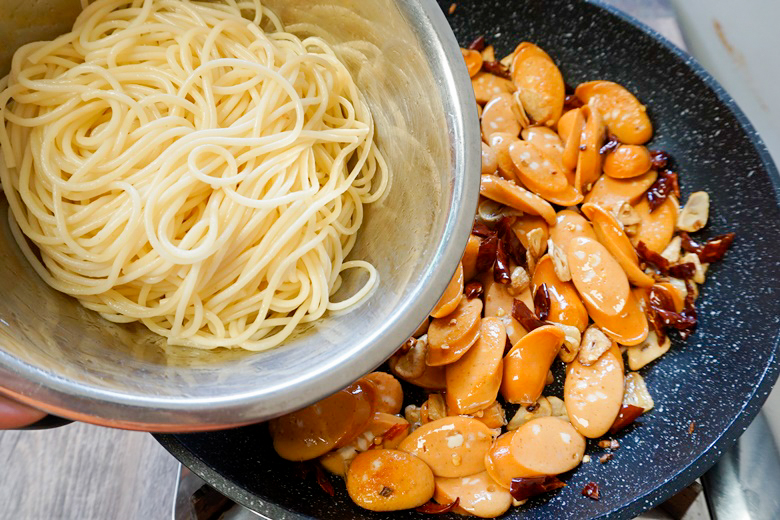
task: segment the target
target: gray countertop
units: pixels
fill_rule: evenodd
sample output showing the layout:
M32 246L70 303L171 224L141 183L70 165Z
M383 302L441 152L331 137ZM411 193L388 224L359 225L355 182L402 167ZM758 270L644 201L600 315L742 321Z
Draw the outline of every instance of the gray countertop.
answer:
M74 424L57 430L27 432L9 431L0 433L0 520L52 520L69 519L92 520L114 519L131 520L162 520L170 518L177 467L177 462L147 434L114 430L83 424ZM609 2L642 19L682 47L682 38L665 0L610 0Z

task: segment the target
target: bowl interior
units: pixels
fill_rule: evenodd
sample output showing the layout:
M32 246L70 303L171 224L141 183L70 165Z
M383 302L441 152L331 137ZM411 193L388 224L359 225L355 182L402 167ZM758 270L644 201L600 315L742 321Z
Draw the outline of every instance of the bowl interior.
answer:
M711 197L710 223L702 237L735 230L738 238L723 261L711 267L698 302L700 328L688 342L675 342L669 354L642 370L657 408L641 418L641 424L617 435L621 446L607 465L596 462L602 451L592 441L588 449L593 461L564 476L567 486L559 491L531 500L525 507L513 508L506 518L538 519L561 518L631 518L674 494L704 472L750 423L776 378L780 302L775 294L780 286L780 214L778 207L778 174L762 144L728 96L692 60L625 19L591 3L563 0L502 2L495 0L459 0L454 14L448 18L462 45L482 34L497 47L497 56L503 56L523 39L537 43L553 57L572 86L586 80L609 79L625 85L646 104L657 131L650 147L668 150L680 175L684 200L692 191L707 190ZM161 438L164 444L185 463L222 492L273 518L390 518L355 507L337 482L335 500L325 494L313 480L302 481L295 466L276 456L261 425L231 431ZM596 502L580 495L584 485L592 480L600 486L601 499ZM427 518L415 512L398 512L392 518ZM439 2L445 11L452 2Z
M420 324L445 288L463 250L477 200L478 180L463 173L478 168L478 134L474 131L476 114L465 70L453 36L442 42L425 13L413 5L387 0L357 3L346 1L274 1L263 3L278 14L291 31L328 40L351 70L374 113L377 139L392 172L388 194L365 209L365 220L351 257L369 260L379 270L380 286L352 311L336 313L301 330L281 348L258 353L163 348L162 340L138 325L113 325L45 285L28 265L14 241L6 218L0 226L0 270L5 273L0 308L0 375L6 388L19 396L67 416L121 426L161 430L242 424L287 412L327 395L380 364ZM50 7L73 16L51 28L47 16L37 20L28 12L29 33L41 37L66 32L76 13L73 0L49 0ZM344 284L334 298L338 300L352 293L366 281L364 272L346 271ZM17 44L27 33L0 33L0 49ZM7 206L2 199L0 210L5 216Z

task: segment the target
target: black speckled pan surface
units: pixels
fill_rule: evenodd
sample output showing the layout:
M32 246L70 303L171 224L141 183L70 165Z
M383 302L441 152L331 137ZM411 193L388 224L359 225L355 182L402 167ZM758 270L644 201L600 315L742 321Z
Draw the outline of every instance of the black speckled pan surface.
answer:
M668 498L707 470L751 422L777 378L778 330L780 326L780 178L763 144L729 97L693 60L672 47L658 35L611 9L588 3L565 0L458 0L456 12L448 17L462 45L483 33L502 57L523 39L537 43L557 61L570 85L599 78L621 82L647 105L657 133L651 146L669 151L680 174L684 200L691 191L708 190L712 201L710 223L704 235L735 231L738 238L723 262L712 268L697 304L700 310L700 330L685 344L677 343L665 357L642 371L656 402L656 409L641 419L641 425L623 432L614 459L603 466L595 460L602 450L589 446L593 461L564 476L568 487L510 510L507 519L630 518ZM265 426L258 425L230 431L157 437L173 454L224 494L274 519L310 517L328 519L424 518L416 513L372 514L353 505L340 484L334 500L325 494L312 479L302 482L297 468L275 456ZM602 498L597 502L579 495L588 480L599 483ZM687 433L693 420L696 431Z

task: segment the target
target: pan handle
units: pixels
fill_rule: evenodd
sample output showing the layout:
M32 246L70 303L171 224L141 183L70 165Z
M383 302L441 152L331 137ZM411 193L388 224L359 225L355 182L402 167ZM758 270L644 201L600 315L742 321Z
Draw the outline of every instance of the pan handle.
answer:
M763 410L739 439L736 445L725 453L722 457L702 478L712 520L744 520L775 519L780 518L780 496L777 491L780 480L780 452Z

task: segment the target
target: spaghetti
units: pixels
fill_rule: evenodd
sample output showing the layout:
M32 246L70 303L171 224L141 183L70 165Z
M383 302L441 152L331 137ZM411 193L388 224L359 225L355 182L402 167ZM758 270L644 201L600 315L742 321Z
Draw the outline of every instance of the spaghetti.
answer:
M229 347L262 350L281 344L297 325L355 304L377 284L377 269L363 260L346 261L363 219L363 205L377 200L387 188L386 164L375 144L372 117L347 69L323 40L314 36L302 39L284 31L280 21L257 1L99 0L86 6L71 31L52 41L27 44L15 53L10 74L0 82L0 179L9 202L11 227L23 252L45 282L114 322L140 321L172 344L204 348ZM362 288L341 302L332 301L345 269L365 269L369 276Z

